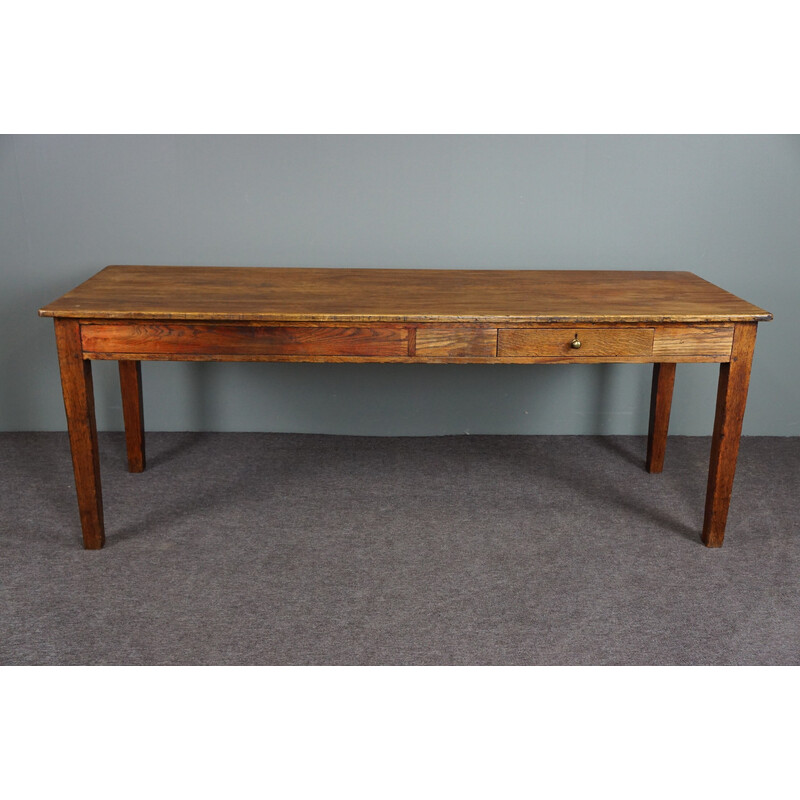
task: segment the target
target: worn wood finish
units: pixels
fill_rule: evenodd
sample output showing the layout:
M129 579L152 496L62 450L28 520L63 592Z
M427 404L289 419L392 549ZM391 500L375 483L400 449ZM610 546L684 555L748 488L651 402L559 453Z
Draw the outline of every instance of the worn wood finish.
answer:
M620 329L593 327L589 328L573 327L554 330L549 328L522 328L502 329L498 330L498 356L556 356L579 359L590 357L618 357L637 356L649 359L652 352L653 328L634 328ZM579 342L581 347L575 348L572 342Z
M55 319L55 330L62 386L84 544L85 549L100 549L105 541L101 484L91 365L90 361L84 359L81 347L80 326L77 321L70 319Z
M42 315L81 318L304 321L340 321L555 322L668 322L701 323L767 320L771 315L691 273L655 271L324 269L136 266L110 266L40 311Z
M654 363L653 372L648 440L647 444L646 467L649 473L660 473L663 469L676 368L676 363Z
M447 328L425 327L418 328L416 332L416 341L415 356L420 357L441 356L448 357L492 357L497 355L497 329L493 328L471 327L464 326L457 328L451 327Z
M721 364L718 387L716 413L713 433L702 540L709 548L722 546L732 490L748 389L757 328L756 324L739 324L735 329L730 362Z
M88 324L83 326L82 339L84 350L95 353L124 353L186 355L352 355L375 356L386 355L407 356L408 329L400 327L322 327L251 326L216 324L199 324L166 322L161 324Z
M123 413L126 437L126 442L129 472L138 473L144 471L146 465L145 452L143 404L141 374L141 365L139 361L119 360L119 371Z
M358 362L520 364L655 363L646 467L653 473L662 470L676 362L722 362L702 541L713 547L722 543L734 472L757 321L772 319L770 314L687 272L304 269L111 266L38 312L54 318L85 547L96 548L104 544L103 523L90 359L119 359L129 470L140 471L145 465L140 360ZM581 345L573 348L576 333Z

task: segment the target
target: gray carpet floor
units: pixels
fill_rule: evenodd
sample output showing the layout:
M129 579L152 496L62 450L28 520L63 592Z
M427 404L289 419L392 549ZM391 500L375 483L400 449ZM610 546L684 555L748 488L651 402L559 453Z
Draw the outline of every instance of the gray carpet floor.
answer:
M521 665L800 664L800 438L743 439L725 546L711 551L699 542L710 439L670 437L664 474L648 475L643 468L643 437L508 437L379 438L276 434L149 433L147 472L127 474L122 434L100 434L107 540L103 551L83 551L67 439L64 433L0 434L0 664Z

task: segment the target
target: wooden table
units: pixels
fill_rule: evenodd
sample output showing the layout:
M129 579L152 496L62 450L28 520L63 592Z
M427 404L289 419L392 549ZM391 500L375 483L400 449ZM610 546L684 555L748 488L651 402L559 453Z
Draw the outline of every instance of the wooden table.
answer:
M339 269L110 266L38 312L53 317L84 543L85 548L101 549L105 538L91 367L92 359L118 360L129 469L139 473L146 467L140 362L146 360L445 363L654 363L646 468L653 473L662 471L676 364L680 362L714 362L721 363L702 540L709 548L722 546L733 481L758 322L773 316L688 272Z

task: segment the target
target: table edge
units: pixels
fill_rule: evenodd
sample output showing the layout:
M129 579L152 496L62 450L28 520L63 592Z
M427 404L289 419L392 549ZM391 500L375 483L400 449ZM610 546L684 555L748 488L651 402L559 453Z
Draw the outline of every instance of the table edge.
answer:
M568 323L607 324L621 323L686 324L717 323L765 322L775 319L772 313L760 309L754 313L733 314L651 315L631 314L617 315L467 315L430 314L420 315L330 314L277 314L273 313L255 314L235 314L200 312L102 312L95 310L53 310L43 307L38 310L39 317L78 319L160 320L195 322L243 322L276 323L298 322L313 323L342 322L377 323L453 323L476 324L483 323L500 325L505 323L524 324Z

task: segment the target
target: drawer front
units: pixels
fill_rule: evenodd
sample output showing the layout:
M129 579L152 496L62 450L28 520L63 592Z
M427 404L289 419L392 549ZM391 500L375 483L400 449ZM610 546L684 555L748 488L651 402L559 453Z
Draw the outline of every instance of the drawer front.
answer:
M416 357L495 357L497 348L497 328L429 328L421 327L416 330L415 353Z
M610 357L650 357L652 353L654 332L653 328L634 328L622 329L591 327L586 328L508 328L498 330L498 357L532 357L536 356L569 358ZM573 347L572 343L576 338L581 343L579 348Z
M88 353L174 354L191 356L258 355L317 356L406 356L408 346L408 332L406 328L390 327L307 327L279 326L269 327L240 325L171 323L149 324L89 324L81 326L83 350Z

